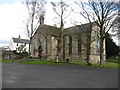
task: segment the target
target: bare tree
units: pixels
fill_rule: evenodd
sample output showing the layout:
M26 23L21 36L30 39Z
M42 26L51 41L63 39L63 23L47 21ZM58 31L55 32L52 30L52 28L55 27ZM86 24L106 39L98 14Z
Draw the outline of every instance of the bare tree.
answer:
M82 5L83 10L87 17L84 18L87 19L89 21L95 22L99 28L98 31L100 42L100 66L103 66L104 56L104 50L103 45L104 47L105 33L106 33L111 30L111 28L114 24L116 20L117 16L117 8L115 2L108 2L110 1L103 2L99 1L97 2L94 0L89 1L91 2L84 2ZM76 2L79 4L81 4L81 0L80 2Z
M30 54L30 50L32 37L34 33L38 27L41 23L41 18L43 18L45 13L45 8L44 7L46 3L46 1L44 0L25 0L23 3L26 7L28 11L28 16L26 26L27 33L30 40L29 49L29 56Z
M65 2L62 1L64 0L59 0L61 1L56 3L52 2L51 3L53 7L53 9L57 16L59 20L58 22L60 30L59 35L57 39L58 43L57 44L57 57L58 59L56 60L60 59L60 55L62 50L61 50L63 47L63 53L62 51L63 59L64 61L65 59L65 37L63 31L64 29L65 19L69 16L70 12L68 14L68 9L67 11L68 6ZM67 15L66 13L67 12Z
M112 38L116 38L119 42L120 36L120 0L117 4L116 2L116 6L118 7L118 16L115 23L114 27L112 29L113 34L110 34L114 37ZM119 47L120 45L120 43L118 42Z
M80 14L81 15L82 15L88 23L86 25L84 24L80 21L79 23L81 24L80 29L83 31L87 30L86 31L86 37L87 35L86 40L87 42L86 43L83 41L80 42L86 47L86 52L87 50L86 55L86 61L87 65L91 65L90 60L91 49L91 45L95 40L95 36L93 36L91 35L93 30L92 27L95 23L93 21L90 17L88 12L86 10L84 5L86 5L82 2L74 2L80 7L78 8L83 9L79 12ZM75 24L79 22L74 21ZM97 33L97 31L95 30L93 31ZM77 12L72 11L75 13ZM82 24L83 24L83 25L82 26Z

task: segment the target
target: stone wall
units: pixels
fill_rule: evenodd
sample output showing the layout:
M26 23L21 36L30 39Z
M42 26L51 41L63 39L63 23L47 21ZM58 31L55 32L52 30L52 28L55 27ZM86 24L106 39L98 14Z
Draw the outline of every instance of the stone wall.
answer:
M51 37L51 59L56 59L57 50L56 46L57 48L57 39L56 41L55 37Z
M87 54L87 48L86 50L87 42L87 36L86 32L82 33L76 34L66 36L65 39L65 59L69 58L71 62L72 61L80 61L85 62ZM57 49L57 40L53 36L45 34L42 34L38 32L33 36L32 45L32 49L31 47L32 52L32 56L37 57L38 53L37 55L37 50L40 44L42 46L43 52L43 57L46 57L46 59L56 59ZM93 29L91 39L93 42L91 43L90 62L94 63L98 63L99 61L99 53L96 52L96 43L97 29L98 29L96 26L91 29ZM72 38L72 52L70 55L69 50L69 44L70 44L69 40L69 36L73 37ZM78 52L78 35L80 35L81 42L80 43L81 47L81 51ZM60 59L62 59L63 50L63 46L62 46L61 50L61 54ZM104 45L104 55L105 53L105 43ZM61 45L64 45L62 43L61 41Z

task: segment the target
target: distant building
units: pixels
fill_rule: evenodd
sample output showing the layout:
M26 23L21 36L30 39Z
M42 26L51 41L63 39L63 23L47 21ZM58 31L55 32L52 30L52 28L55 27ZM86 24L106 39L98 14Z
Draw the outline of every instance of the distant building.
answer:
M12 52L8 46L2 46L4 47L0 47L0 60L6 60L15 58L16 56L13 52L13 50Z
M25 45L23 46L25 47L27 52L28 52L29 44L29 40L25 39L16 38L12 38L10 42L9 48L13 51L14 50L16 50L18 52L19 51L18 48L20 48L21 45Z

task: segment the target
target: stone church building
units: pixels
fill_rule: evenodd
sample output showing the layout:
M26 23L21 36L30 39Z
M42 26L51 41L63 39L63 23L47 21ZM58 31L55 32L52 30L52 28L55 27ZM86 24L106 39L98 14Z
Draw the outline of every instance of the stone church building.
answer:
M91 47L90 58L90 62L93 63L99 63L100 59L99 51L100 47L99 36L97 33L97 32L99 28L93 23L91 27L89 23L86 24L73 26L68 28L65 28L63 31L63 35L65 38L65 54L64 52L65 59L68 59L68 57L70 61L80 61L85 62L87 55L87 40L88 36L87 32L91 30L91 42L90 49ZM46 25L43 23L41 23L38 28L34 34L32 38L31 47L31 55L34 57L38 57L39 49L41 49L42 57L43 58L53 60L57 59L57 37L59 36L60 30L60 29L54 26ZM104 61L105 59L105 41L104 43ZM63 55L62 51L61 52L60 56L61 58L59 59L63 60L62 55L63 57ZM61 50L62 50L63 47L61 47Z

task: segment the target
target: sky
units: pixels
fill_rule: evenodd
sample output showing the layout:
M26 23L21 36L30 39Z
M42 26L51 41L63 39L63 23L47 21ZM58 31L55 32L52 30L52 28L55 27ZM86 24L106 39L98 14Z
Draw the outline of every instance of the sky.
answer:
M27 16L27 10L25 6L21 2L24 0L0 0L0 47L3 46L8 46L12 37L16 37L16 38L20 35L22 39L27 39L28 37L27 38L27 33L25 29L26 28L25 23ZM57 0L47 0L48 3L46 5L45 23L45 24L52 25L55 23L55 15L49 2L54 1L59 1ZM71 23L75 20L82 21L85 23L85 22L84 18L79 18L79 19L77 18L81 16L80 15L71 13L69 17L65 20L67 20L67 24L66 22L65 27L68 27L73 26L73 23ZM65 0L71 5L73 5L72 2L74 0ZM73 19L74 16L74 20Z
M20 33L21 38L25 39L29 38L27 37L27 33L25 29L26 28L25 25L26 20L28 13L27 15L27 10L25 6L25 4L24 6L21 2L24 0L0 0L0 47L3 46L8 46L12 37L16 37L16 39L19 35ZM55 15L49 2L54 1L59 1L57 0L47 0L48 3L46 5L45 23L45 24L52 25L55 23L54 19L55 19L54 15ZM66 19L68 20L68 24L67 22L65 26L66 27L73 25L71 24L71 20L70 18ZM75 16L71 14L70 16L72 17L76 17ZM71 4L70 2L69 4Z
M24 27L25 27L24 25L24 21L26 17L26 12L24 8L23 4L20 3L20 0L19 1L17 0L12 0L8 2L8 0L0 0L0 14L1 12L0 17L0 46L5 46L3 45L7 46L9 43L11 38L14 37L18 37L19 33L20 34L25 38L25 34Z

